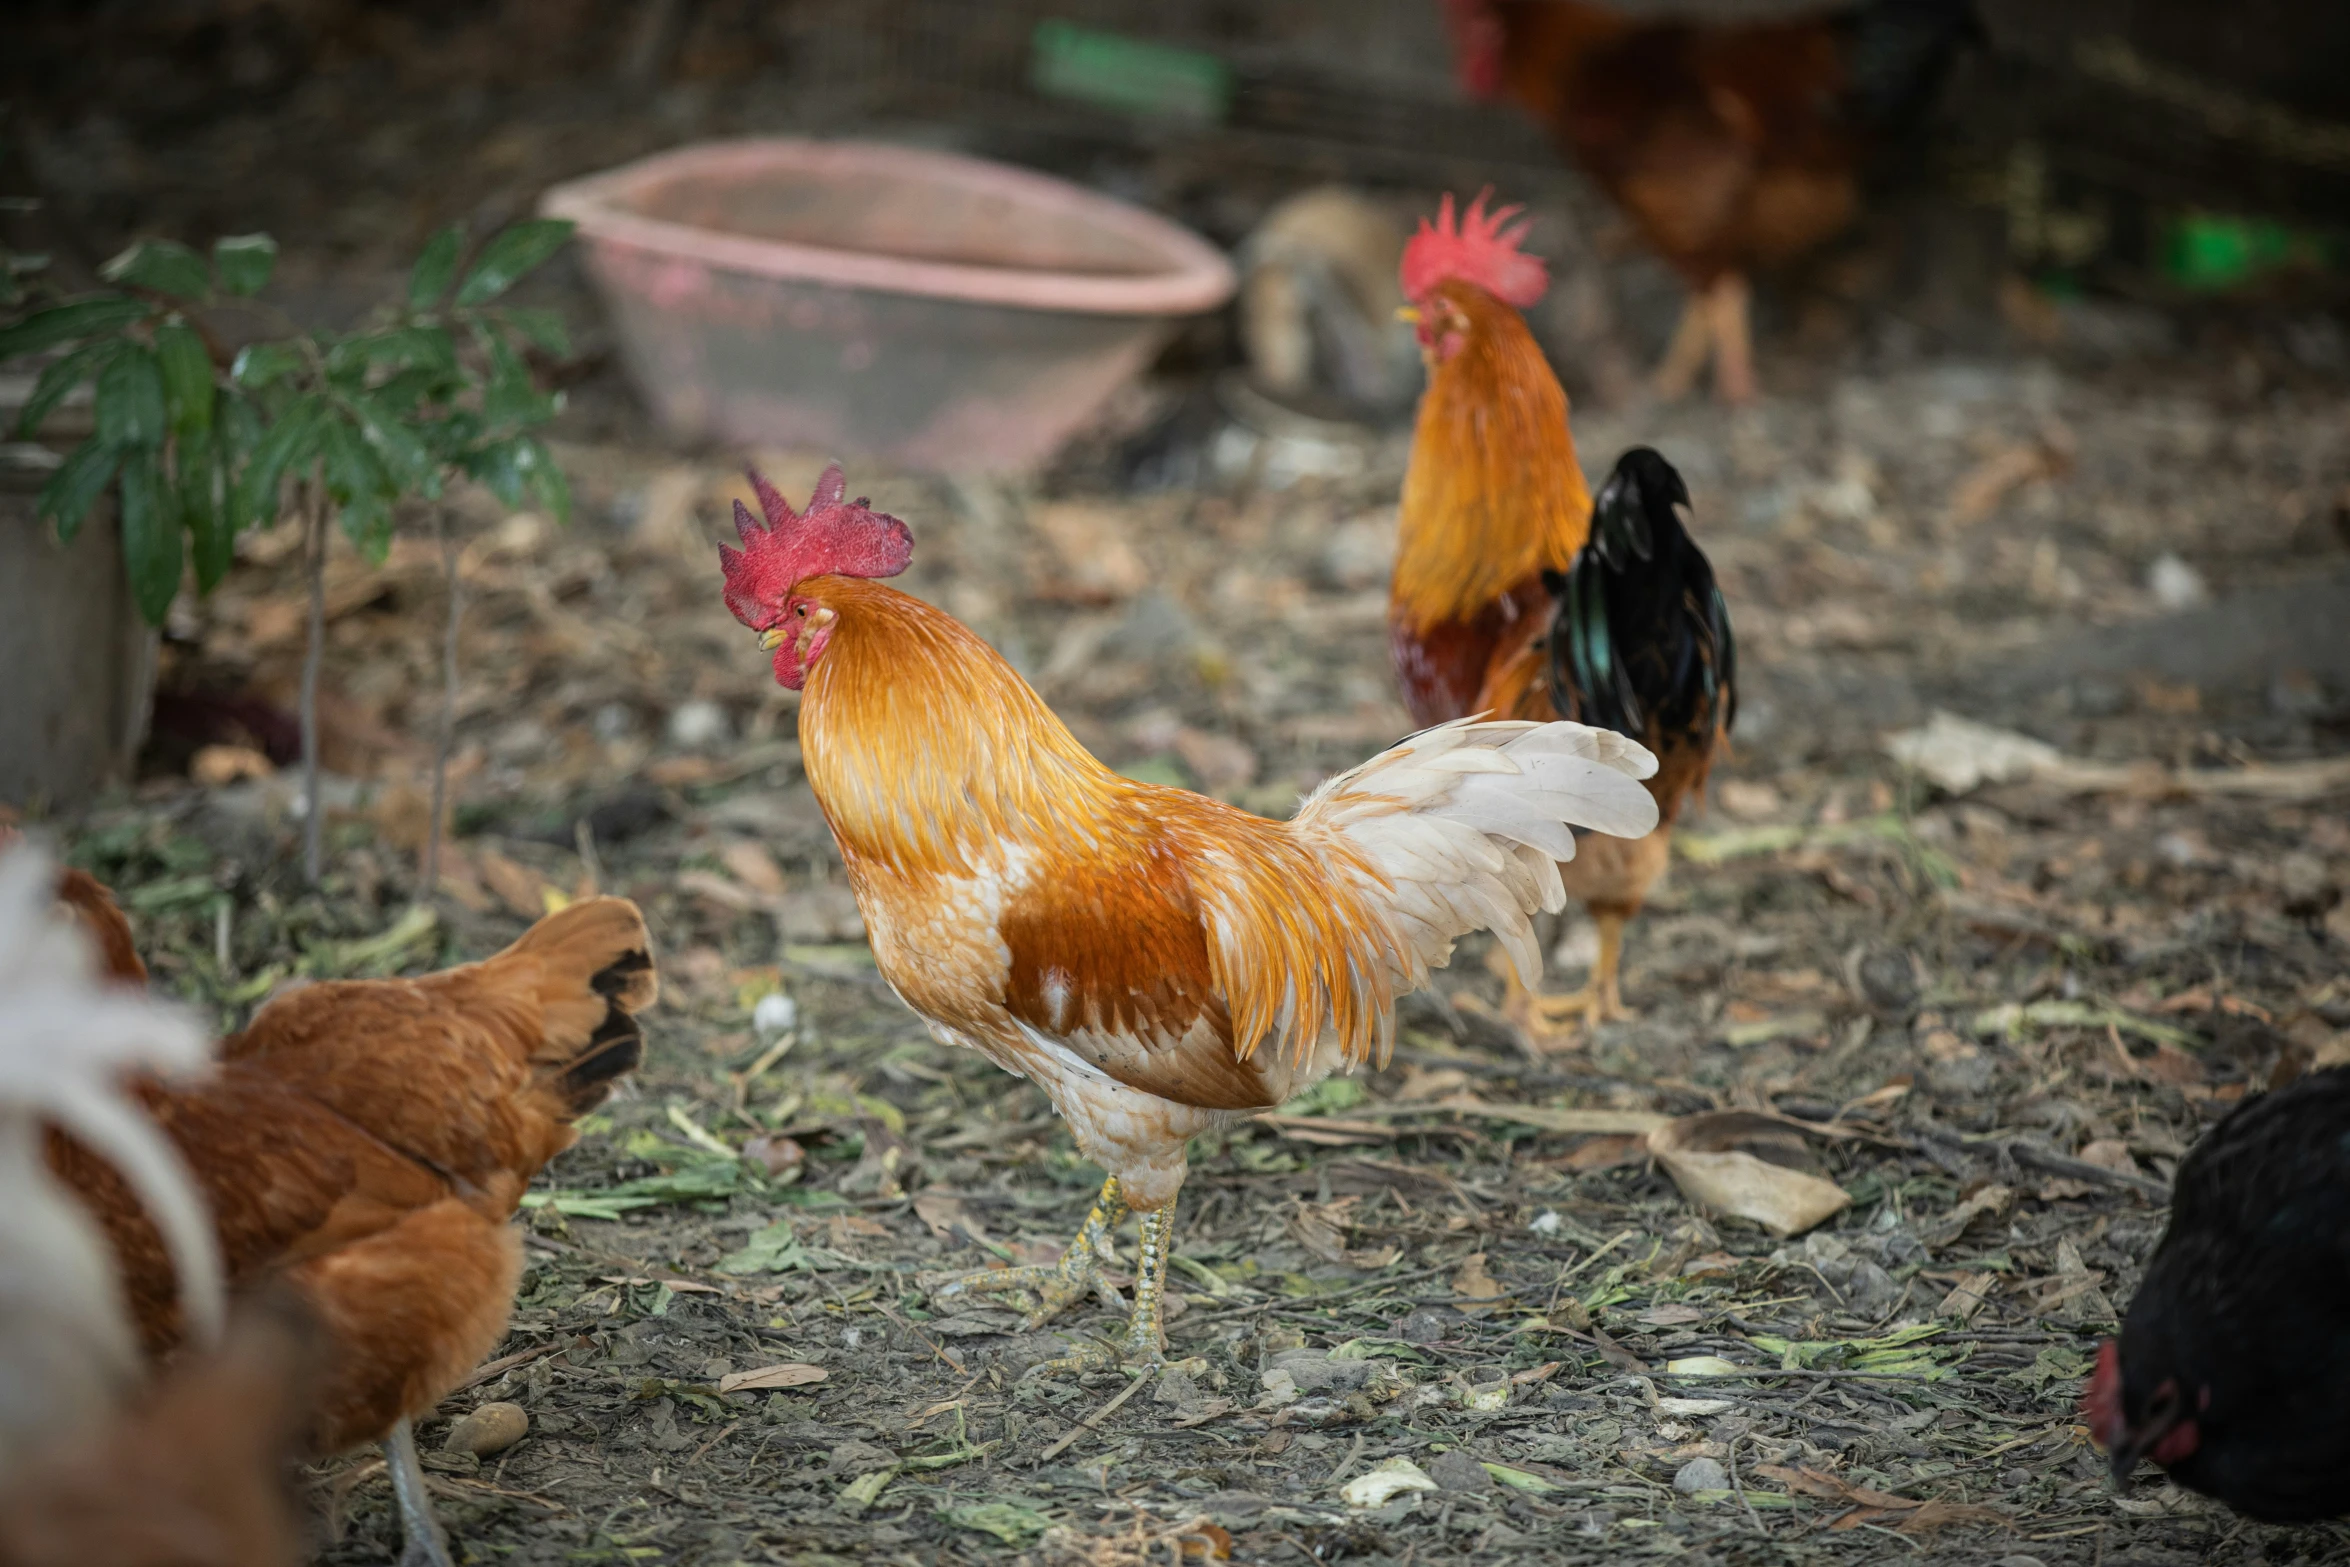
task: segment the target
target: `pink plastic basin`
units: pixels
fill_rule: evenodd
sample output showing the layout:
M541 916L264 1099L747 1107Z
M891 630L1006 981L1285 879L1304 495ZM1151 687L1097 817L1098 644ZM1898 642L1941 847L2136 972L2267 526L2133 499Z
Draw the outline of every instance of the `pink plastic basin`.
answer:
M870 143L764 139L697 145L553 188L541 210L577 221L589 268L613 314L624 361L665 425L680 437L880 455L919 467L957 471L1020 470L1046 459L1150 359L1180 318L1217 308L1233 293L1235 275L1222 254L1188 230L1126 204L1026 170L945 153Z

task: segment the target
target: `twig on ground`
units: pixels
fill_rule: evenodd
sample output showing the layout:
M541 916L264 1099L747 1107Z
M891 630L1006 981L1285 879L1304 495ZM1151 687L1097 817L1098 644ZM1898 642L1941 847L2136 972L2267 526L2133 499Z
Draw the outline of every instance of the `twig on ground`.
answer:
M1304 1298L1283 1297L1184 1318L1193 1325L1232 1319L1278 1308L1318 1307L1429 1278L1452 1271L1451 1267L1439 1266L1372 1281L1324 1296Z
M1145 1386L1156 1380L1156 1372L1146 1371L1133 1379L1127 1387L1041 1452L1037 1460L1039 1465L1050 1461L1068 1448L1085 1431L1096 1429L1101 1422L1120 1408Z

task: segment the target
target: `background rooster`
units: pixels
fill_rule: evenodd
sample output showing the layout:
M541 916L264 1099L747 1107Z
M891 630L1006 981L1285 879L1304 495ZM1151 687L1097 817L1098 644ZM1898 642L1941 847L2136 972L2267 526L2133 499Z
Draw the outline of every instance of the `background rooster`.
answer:
M2168 1227L2129 1306L2119 1339L2103 1345L2084 1400L2091 1430L2110 1453L2115 1484L2124 1484L2141 1459L2152 1459L2176 1481L2257 1519L2284 1523L2350 1514L2350 1305L2350 1068L2331 1068L2238 1106L2195 1147L2178 1168Z
M641 1012L658 989L642 918L629 901L599 897L553 914L488 961L418 979L321 983L280 996L220 1047L217 1070L199 1083L139 1082L133 1092L177 1147L213 1213L231 1287L244 1293L283 1285L316 1315L327 1339L308 1442L320 1455L382 1439L408 1541L404 1562L446 1567L450 1559L428 1506L409 1424L467 1375L503 1334L520 1274L520 1243L509 1222L531 1177L576 1137L572 1124L642 1059ZM50 1143L51 1164L98 1212L115 1247L133 1314L150 1354L168 1352L187 1332L170 1252L120 1176L110 1148L85 1146L76 1122ZM91 927L116 933L108 949L136 958L123 917L103 888L83 877L62 889Z
M1418 986L1463 933L1490 927L1529 977L1541 963L1526 915L1564 901L1555 862L1575 853L1571 825L1636 836L1655 824L1654 803L1637 782L1655 763L1625 738L1571 724L1459 723L1419 735L1319 789L1289 822L1274 822L1200 796L1126 779L1099 764L1001 657L944 612L871 580L904 570L913 546L905 524L849 501L838 468L826 472L803 515L754 474L766 527L737 503L742 552L721 549L728 608L772 650L777 681L804 694L799 727L807 776L837 840L882 973L942 1042L973 1048L1044 1089L1086 1155L1109 1170L1100 1199L1058 1267L996 1270L941 1288L1030 1290L1035 1324L1103 1285L1111 1229L1129 1209L1139 1214L1141 1245L1125 1354L1152 1359L1163 1353L1159 1311L1188 1139L1242 1114L1272 1107L1342 1065L1385 1057L1393 1042L1393 998ZM1098 1363L1094 1350L1057 1364Z
M1873 0L1831 15L1765 23L1666 20L1587 0L1443 0L1464 83L1479 96L1509 95L1550 130L1569 156L1627 213L1644 238L1686 280L1692 295L1656 379L1664 395L1683 394L1712 354L1719 395L1743 402L1755 394L1748 312L1748 271L1792 259L1842 230L1858 210L1865 157L1907 128L1938 88L1957 46L1977 28L1972 0Z
M1539 299L1547 280L1541 262L1520 252L1509 209L1486 214L1482 197L1457 219L1448 196L1434 225L1424 223L1406 250L1401 273L1430 367L1399 513L1399 547L1390 600L1391 647L1408 706L1423 724L1474 714L1538 721L1564 718L1600 724L1648 743L1666 762L1649 781L1662 825L1633 842L1593 838L1584 856L1563 869L1567 890L1592 908L1602 945L1591 983L1573 996L1537 996L1511 967L1503 1015L1539 1043L1559 1038L1561 1023L1626 1016L1617 987L1622 928L1666 865L1668 828L1688 794L1701 787L1734 713L1734 659L1727 616L1709 566L1677 517L1687 491L1667 463L1645 447L1626 454L1603 494L1601 537L1592 537L1593 513L1566 423L1566 396L1517 311Z
M1478 712L1487 672L1498 656L1539 631L1550 607L1542 572L1566 569L1588 536L1590 500L1569 429L1567 396L1518 311L1537 303L1549 284L1545 264L1517 249L1524 226L1511 227L1515 206L1487 214L1482 195L1457 219L1449 194L1433 227L1424 220L1404 251L1399 278L1428 368L1399 509L1398 551L1388 608L1391 649L1407 707L1418 724L1432 724Z

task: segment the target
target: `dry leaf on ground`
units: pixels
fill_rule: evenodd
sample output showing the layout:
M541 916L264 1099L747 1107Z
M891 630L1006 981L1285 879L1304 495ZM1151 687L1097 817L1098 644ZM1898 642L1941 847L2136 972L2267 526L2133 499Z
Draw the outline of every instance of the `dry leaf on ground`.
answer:
M1845 1530L1868 1524L1889 1523L1903 1533L1920 1534L1953 1525L1995 1525L2007 1523L2007 1516L1995 1509L1969 1504L1907 1498L1861 1486L1811 1468L1765 1464L1756 1465L1752 1473L1782 1485L1791 1492L1847 1505L1852 1509L1832 1522L1831 1529Z
M1648 1148L1688 1198L1704 1208L1753 1220L1781 1237L1801 1234L1849 1205L1851 1197L1832 1181L1748 1151L1759 1148L1785 1161L1809 1156L1802 1134L1783 1119L1742 1111L1714 1111L1679 1118L1649 1133Z
M1509 1298L1510 1291L1488 1273L1486 1253L1479 1251L1466 1257L1451 1278L1450 1287L1465 1314L1476 1316L1490 1312Z
M717 1386L721 1394L743 1391L788 1388L812 1384L826 1380L829 1374L824 1367L803 1363L781 1363L724 1375Z

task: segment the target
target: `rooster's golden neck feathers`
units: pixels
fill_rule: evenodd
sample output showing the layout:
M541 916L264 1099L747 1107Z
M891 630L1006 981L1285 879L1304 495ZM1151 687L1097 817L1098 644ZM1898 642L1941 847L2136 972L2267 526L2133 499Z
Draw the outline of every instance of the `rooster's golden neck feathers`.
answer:
M1457 347L1434 364L1420 407L1399 515L1399 545L1392 597L1393 620L1416 635L1442 624L1468 621L1545 570L1565 571L1588 536L1591 500L1575 454L1564 391L1516 309L1474 284L1456 280L1435 285L1431 305L1461 319Z

